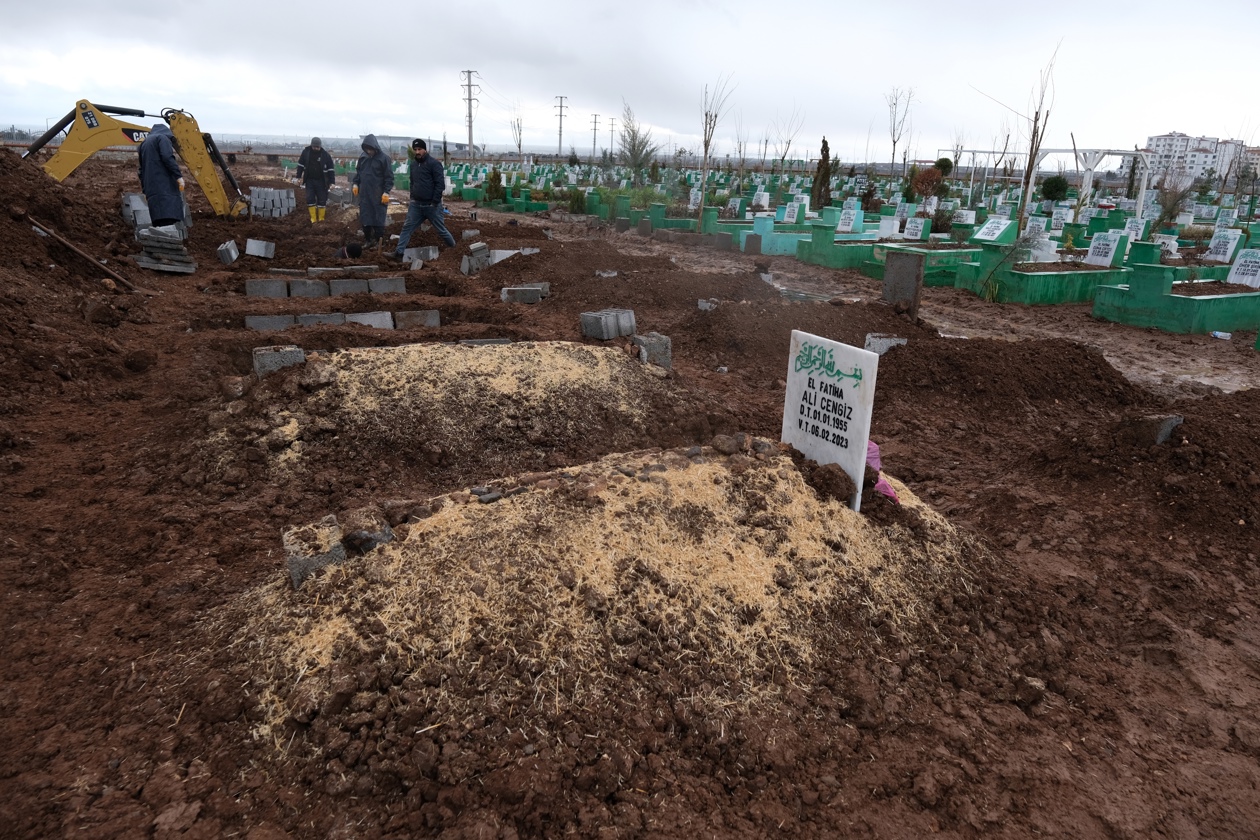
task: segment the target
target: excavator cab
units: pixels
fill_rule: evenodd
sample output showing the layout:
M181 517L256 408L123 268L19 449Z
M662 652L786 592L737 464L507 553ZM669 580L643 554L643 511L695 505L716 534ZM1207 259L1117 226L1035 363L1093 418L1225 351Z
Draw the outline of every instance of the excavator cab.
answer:
M23 154L24 158L37 152L59 133L66 129L66 136L58 149L43 165L44 172L61 182L93 155L105 148L130 145L138 147L149 134L149 128L115 119L113 115L141 117L151 116L140 110L93 104L87 100L79 100L74 109L33 142ZM201 132L194 117L183 110L165 109L160 116L171 128L177 152L219 216L235 216L245 213L248 206L239 186L210 134ZM220 168L236 197L230 198L215 169Z

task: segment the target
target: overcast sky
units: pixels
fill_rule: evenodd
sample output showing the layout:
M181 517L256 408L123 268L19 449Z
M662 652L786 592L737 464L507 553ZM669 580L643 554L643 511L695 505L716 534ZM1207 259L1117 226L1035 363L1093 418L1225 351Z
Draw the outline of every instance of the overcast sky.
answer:
M592 115L599 115L598 148L609 148L609 116L620 122L624 101L664 146L697 146L704 86L729 76L732 92L716 137L719 157L733 151L740 125L754 158L763 135L781 143L777 127L801 117L791 156L816 156L823 134L841 161L888 160L891 151L886 96L892 88L914 89L914 100L899 151L909 145L912 158L931 159L961 136L967 148L990 149L1010 132L1013 144L1025 145L1034 89L1058 47L1046 147L1089 148L1129 148L1168 130L1256 141L1260 118L1249 92L1256 77L1260 1L1033 2L746 2L742 0L459 2L413 4L277 3L264 0L222 8L184 0L118 2L65 0L52 10L35 3L6 3L0 35L0 124L41 128L70 110L77 98L156 113L167 106L194 113L203 131L225 135L354 136L371 133L468 139L460 70L477 71L474 142L504 148L513 144L508 120L520 114L526 149L553 151L557 148L557 94L566 96L563 147L587 155L592 147Z

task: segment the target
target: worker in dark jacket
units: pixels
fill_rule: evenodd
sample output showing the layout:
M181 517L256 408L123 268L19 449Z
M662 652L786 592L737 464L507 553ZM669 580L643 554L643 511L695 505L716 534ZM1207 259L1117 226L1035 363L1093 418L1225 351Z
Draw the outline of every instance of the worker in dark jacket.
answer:
M138 155L141 187L147 201L152 224L158 226L175 224L185 219L183 193L185 185L175 154L173 133L165 123L158 123L153 126L147 137L140 145Z
M326 206L329 188L335 181L335 169L333 161L328 152L322 149L322 140L318 137L313 137L309 145L302 152L299 158L296 175L298 182L306 187L306 199L311 223L325 220Z
M427 220L447 247L455 247L455 240L443 223L442 197L446 186L443 166L436 158L428 154L426 141L418 138L413 141L409 155L410 197L407 215L395 253L395 258L401 258L414 230Z
M374 134L367 134L361 144L363 153L359 159L352 183L354 195L358 198L360 213L360 222L365 234L365 247L373 246L383 237L387 218L386 207L389 202L389 192L393 187L392 160L381 149Z

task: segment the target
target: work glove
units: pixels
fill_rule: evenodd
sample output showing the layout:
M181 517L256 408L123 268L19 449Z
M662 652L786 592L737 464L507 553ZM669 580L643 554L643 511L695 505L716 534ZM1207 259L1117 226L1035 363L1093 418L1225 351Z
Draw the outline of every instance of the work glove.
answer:
M383 194L381 198L381 203L384 205L388 205L390 202L390 198L389 194Z
M359 194L359 189L358 185L353 185L352 190L353 196L357 198Z
M177 179L177 183L179 191L182 192L185 190L185 179L181 177Z

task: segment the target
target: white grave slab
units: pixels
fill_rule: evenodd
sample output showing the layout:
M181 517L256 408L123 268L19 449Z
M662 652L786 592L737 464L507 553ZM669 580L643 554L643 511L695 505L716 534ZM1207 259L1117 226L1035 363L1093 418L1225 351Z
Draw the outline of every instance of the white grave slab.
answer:
M1073 222L1074 212L1071 208L1055 208L1052 213L1050 230L1063 230L1065 223Z
M768 192L759 191L754 194L752 203L754 208L768 209L770 200Z
M1084 260L1086 264L1104 267L1110 267L1115 257L1122 235L1113 231L1098 233L1092 238L1090 248Z
M852 478L858 490L850 502L852 510L859 511L879 358L878 354L797 330L792 330L781 439L821 465L836 464Z
M1134 218L1126 219L1124 232L1128 234L1131 242L1140 240L1144 238L1149 225L1146 221Z
M972 210L959 209L955 211L952 220L953 223L959 224L974 225L976 222L976 211Z
M1176 236L1167 234L1155 234L1152 239L1161 246L1162 252L1170 257L1175 258L1179 256L1179 247Z
M1218 229L1232 227L1235 222L1236 216L1236 210L1232 209L1221 209L1216 219L1215 226Z
M906 219L904 233L904 237L909 240L921 240L925 238L925 219L917 217Z
M1260 249L1245 249L1240 251L1231 268L1226 282L1242 285L1260 290Z
M846 208L842 209L836 231L842 233L853 233L858 224L858 219L859 211L855 208Z
M1222 262L1230 262L1242 234L1241 229L1218 229L1214 234L1207 251L1204 255L1204 259Z
M979 241L996 241L1009 226L1014 223L1011 220L1002 218L990 218L974 233L973 238Z
M784 213L784 224L796 224L798 220L798 215L800 204L793 202L786 205Z
M1193 225L1195 216L1193 212L1188 211L1179 213L1176 219L1176 224L1179 226L1186 226Z
M901 220L894 216L880 216L880 221L879 234L880 238L899 238Z

